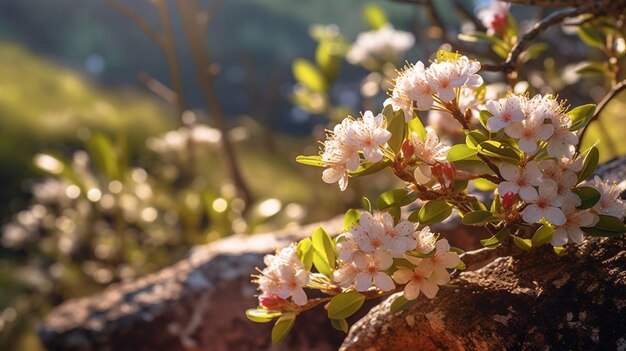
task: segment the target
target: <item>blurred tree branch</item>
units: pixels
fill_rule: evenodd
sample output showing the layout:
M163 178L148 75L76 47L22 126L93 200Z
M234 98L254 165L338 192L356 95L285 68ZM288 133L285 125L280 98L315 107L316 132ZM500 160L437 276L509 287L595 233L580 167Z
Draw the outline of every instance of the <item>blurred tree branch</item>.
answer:
M196 67L198 83L202 91L207 104L208 111L216 126L222 132L221 145L224 153L226 164L233 182L239 194L248 205L252 202L252 196L244 180L237 163L236 157L227 129L225 117L213 87L214 65L211 61L207 43L205 23L198 18L199 9L197 1L183 0L175 0L180 14L187 43L192 55L192 58Z

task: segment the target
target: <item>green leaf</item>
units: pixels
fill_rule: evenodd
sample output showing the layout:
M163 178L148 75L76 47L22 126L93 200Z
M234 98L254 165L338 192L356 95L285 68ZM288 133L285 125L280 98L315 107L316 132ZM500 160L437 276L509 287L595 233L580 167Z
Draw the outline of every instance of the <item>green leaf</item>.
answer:
M477 149L479 144L488 140L488 139L489 138L479 131L474 130L472 131L466 131L466 144L469 148L473 149Z
M405 254L405 255L418 258L428 258L432 257L436 254L436 250L434 249L428 253L423 253L415 250L407 251Z
M590 228L584 227L581 228L584 232L592 236L612 237L626 233L626 227L622 221L618 218L611 216L603 215L599 215L599 221L595 226Z
M592 62L583 65L576 70L576 73L583 75L583 74L587 74L591 75L592 74L607 75L609 72L608 68L603 64L601 63L596 62Z
M409 136L413 133L415 133L422 139L420 140L425 140L427 135L427 133L423 124L419 117L420 116L414 115L412 119L408 122L408 126Z
M399 201L409 194L408 190L404 189L393 189L383 193L378 197L377 202L377 207L379 211L385 210L391 207L397 206L401 206Z
M582 105L575 108L569 111L567 115L572 121L572 126L570 127L570 131L575 131L581 129L587 125L590 121L595 113L596 105L594 104L585 104L587 105Z
M563 252L565 248L562 246L556 246L558 247L553 247L554 252L558 255L559 255Z
M387 129L391 134L391 138L387 141L389 146L395 154L398 154L400 150L405 137L406 125L403 114L402 110L397 111L399 112L394 113L392 118L389 120L387 120Z
M110 139L103 134L97 133L91 136L87 144L88 151L97 167L105 173L109 179L119 179L120 175L117 152Z
M372 206L371 202L367 197L363 196L361 203L364 210L371 213L372 211Z
M442 200L433 200L428 202L419 210L418 215L419 222L424 225L429 224L437 223L442 221L449 217L452 212L452 207L446 202Z
M509 15L507 19L507 25L505 29L506 35L509 38L516 38L518 34L518 29L517 22L513 16Z
M517 162L520 160L520 156L517 154L513 148L497 141L488 140L479 144L477 150L482 154L488 156L510 161Z
M388 159L384 159L375 163L369 162L365 162L360 165L354 172L349 172L350 177L360 177L370 175L378 172L388 167L393 162Z
M505 59L508 57L509 53L510 50L508 45L499 43L491 46L492 51L497 55L502 58Z
M497 193L496 195L495 193L494 198L490 207L490 212L495 213L500 213L501 211L501 202L500 197Z
M300 155L296 157L296 162L306 165L314 166L319 167L324 167L325 165L321 158L321 156L317 155L308 156Z
M449 61L455 61L459 59L462 55L458 53L455 53L451 52L441 49L439 49L436 54L436 59L438 62Z
M467 188L469 181L465 180L457 180L454 185L454 188L453 193L456 194L454 195L463 193Z
M359 224L360 213L358 210L354 209L349 209L346 213L344 217L344 231L348 231L349 230L354 226Z
M383 10L378 6L373 4L369 4L364 6L363 13L365 20L371 29L375 30L379 29L388 23L387 18Z
M408 300L403 296L398 296L392 303L390 307L390 312L395 313L406 310L417 303L417 299L412 300Z
M344 319L349 317L358 311L362 306L365 300L365 296L359 292L353 291L342 293L333 297L329 303L327 312L329 318L334 319Z
M595 189L591 187L578 187L572 190L581 200L581 204L577 208L581 210L588 209L594 206L601 198L601 194Z
M458 144L451 147L448 152L447 156L447 160L452 162L456 161L465 160L481 160L477 155L477 151L471 148L465 144Z
M550 243L552 239L552 236L555 230L551 226L547 225L543 225L534 233L531 240L532 242L532 246L539 246L545 244Z
M341 67L342 57L340 47L338 44L331 40L326 39L319 42L316 52L316 63L321 70L325 77L327 82L332 82L336 77Z
M323 228L319 227L315 231L312 236L312 243L314 250L313 263L319 272L330 278L335 267L336 259L334 243L328 234Z
M601 31L597 30L593 25L588 24L584 24L578 27L578 35L581 40L589 46L594 47L601 49L605 49L605 40L603 35Z
M325 92L327 89L327 84L326 80L324 76L316 66L306 59L299 58L294 61L292 67L293 74L297 81L306 87L313 91L320 92Z
M546 51L549 47L546 43L535 43L531 45L520 55L520 60L525 63L529 61L538 57Z
M457 265L451 268L451 269L456 270L463 270L467 269L467 268L466 264L462 261L460 261Z
M282 313L279 311L273 311L262 309L248 309L245 313L247 318L253 322L262 323L266 323L271 321L276 318L280 317Z
M514 241L515 245L522 249L526 251L529 251L532 247L532 242L530 239L526 239L516 236L514 236Z
M503 228L497 233L493 236L487 239L484 239L480 241L483 246L489 248L494 248L499 246L502 244L509 234L509 232L508 228Z
M346 320L344 319L331 319L331 324L333 328L337 330L342 331L345 333L347 333L349 329L349 326Z
M313 262L314 252L311 239L309 238L305 238L300 241L297 246L297 255L300 260L304 265L306 270L310 272Z
M486 179L482 178L478 178L473 180L472 181L474 185L474 186L477 190L484 191L492 191L497 188L497 185L490 181Z
M495 36L491 36L483 32L477 31L478 32L462 33L458 35L458 39L463 41L470 42L478 42L496 44L504 44L504 42L499 38Z
M480 211L475 211L464 214L462 219L462 223L468 225L482 225L487 222L494 216L490 211L482 210L478 210Z
M487 128L487 122L493 115L487 110L481 110L479 114L479 120L481 124L484 128Z
M293 327L295 321L296 315L295 313L284 313L276 322L272 330L271 335L271 340L273 345L277 345L283 341Z
M578 174L578 181L579 183L591 177L597 166L599 161L599 152L596 146L592 146L591 148L587 150L582 169Z

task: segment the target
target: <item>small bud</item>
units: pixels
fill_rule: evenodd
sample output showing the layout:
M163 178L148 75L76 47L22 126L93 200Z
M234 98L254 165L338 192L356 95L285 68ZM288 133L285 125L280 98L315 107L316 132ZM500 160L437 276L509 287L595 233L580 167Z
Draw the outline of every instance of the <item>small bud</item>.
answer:
M501 203L503 208L508 211L512 209L517 200L515 194L511 192L508 192L503 195L501 199Z
M286 301L286 300L272 294L268 294L270 295L260 295L258 299L259 301L259 305L264 308L270 310L281 310L281 306L282 307Z
M456 178L456 170L455 165L449 162L447 162L443 164L443 174L450 182L454 182Z
M442 164L438 163L432 166L431 167L431 172L434 177L438 179L443 179L443 168Z
M406 159L410 159L413 156L414 152L414 147L412 143L408 140L405 140L402 144L401 148L404 156Z

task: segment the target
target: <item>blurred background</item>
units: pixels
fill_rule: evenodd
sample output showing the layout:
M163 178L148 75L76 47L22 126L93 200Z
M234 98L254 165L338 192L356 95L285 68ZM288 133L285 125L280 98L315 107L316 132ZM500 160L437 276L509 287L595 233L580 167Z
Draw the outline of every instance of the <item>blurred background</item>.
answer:
M117 281L139 277L182 259L193 245L204 244L235 233L252 234L327 219L359 203L361 194L375 195L392 185L391 177L356 179L345 193L321 181L320 169L296 164L296 155L316 155L325 130L347 115L370 109L379 112L393 77L404 61L428 60L441 46L493 64L502 61L517 35L548 13L534 8L513 7L506 33L498 42L477 16L477 9L490 5L490 1L442 1L282 0L0 0L0 350L40 350L35 331L36 323L53 307L66 299L92 294ZM599 101L621 73L619 69L626 46L622 35L579 31L565 26L551 29L522 58L526 64L513 84L516 92L557 94L575 105ZM626 136L617 101L586 134L585 146L599 139L604 160L626 153L626 144L614 142ZM486 73L487 95L507 90L501 73ZM455 131L438 116L419 116L453 138ZM610 40L613 52L604 46Z

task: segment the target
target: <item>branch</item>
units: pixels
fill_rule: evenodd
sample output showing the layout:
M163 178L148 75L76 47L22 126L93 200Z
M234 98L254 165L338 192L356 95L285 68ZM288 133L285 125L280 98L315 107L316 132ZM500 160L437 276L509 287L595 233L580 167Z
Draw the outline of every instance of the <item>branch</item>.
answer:
M149 90L161 98L165 101L172 104L176 104L177 95L174 91L158 80L147 73L142 71L138 73L138 80Z
M151 24L129 7L123 3L117 0L103 0L119 12L127 17L141 30L152 40L158 45L162 47L164 46L164 42L162 36L153 28Z
M511 50L505 62L498 65L489 64L483 65L483 71L501 71L505 73L510 74L516 71L519 57L526 49L530 43L542 33L551 27L559 24L569 18L576 17L586 13L590 13L596 16L603 12L608 11L608 7L604 1L599 1L576 8L559 11L551 14L533 25L516 43Z
M598 104L596 110L593 115L589 122L582 130L579 136L579 141L582 142L585 134L588 129L589 125L594 121L598 119L600 115L605 109L609 102L614 98L621 92L626 89L626 79L625 79L614 86L609 92ZM579 143L577 147L580 147L581 143Z

